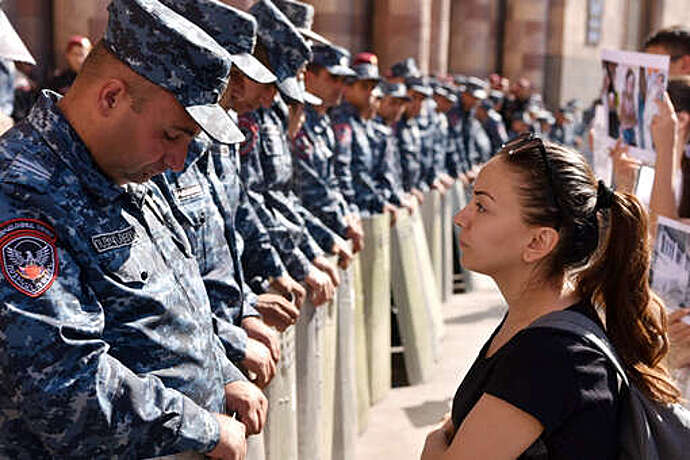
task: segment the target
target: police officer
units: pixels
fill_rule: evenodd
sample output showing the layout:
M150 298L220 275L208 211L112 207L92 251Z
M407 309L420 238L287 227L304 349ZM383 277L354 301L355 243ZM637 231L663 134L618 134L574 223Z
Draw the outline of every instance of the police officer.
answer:
M373 178L374 170L374 150L370 142L369 130L371 125L364 115L370 110L373 103L373 91L380 80L376 56L371 53L360 53L352 67L355 74L347 78L344 96L345 102L332 110L333 123L337 128L339 141L338 150L338 156L349 157L354 193L351 199L359 210L362 216L385 212L395 213L395 207L386 202L384 195L377 187Z
M279 252L291 275L298 281L304 280L311 290L312 300L317 305L330 300L334 294L334 283L337 279L337 270L323 257L323 253L307 231L303 216L299 211L302 207L292 190L292 162L286 135L287 123L287 109L280 96L276 94L276 103L269 109L262 109L240 116L239 121L247 140L240 146L241 173L251 201L272 239L274 246ZM279 90L292 93L294 99L300 99L302 94L296 75L309 57L310 49L306 42L282 13L269 1L259 1L249 11L257 20L260 52L266 55L270 68L276 72Z
M494 108L494 103L491 98L487 97L478 104L475 111L475 115L481 124L489 138L491 143L491 152L496 152L500 149L502 145L506 143L508 139L506 129L501 116Z
M406 105L404 114L398 122L395 131L398 141L398 148L400 152L402 171L403 187L405 191L412 194L419 203L423 203L425 187L421 179L422 173L421 157L422 153L422 141L421 132L416 119L421 110L422 103L426 98L425 94L407 88L410 100ZM420 78L421 74L413 58L408 58L395 64L391 68L391 76L388 80L393 83L404 83L407 78Z
M231 360L257 375L256 383L263 388L274 376L280 352L277 334L264 324L256 307L259 300L244 282L240 259L242 249L236 237L234 216L240 195L240 187L226 190L216 174L211 153L224 147L220 144L214 149L212 140L205 136L198 136L193 142L183 170L167 172L156 178L157 184L167 195L173 209L191 241L211 302L216 327ZM252 16L220 3L203 0L163 0L167 4L203 29L232 54L234 63L240 62L243 68L255 78L268 84L275 81L275 76L250 54L238 57L236 44L248 40L251 44L255 39L256 23ZM270 304L282 307L278 313L290 312L293 323L299 313L286 299L280 298ZM282 322L277 325L284 329L286 325ZM230 215L228 219L224 219L223 212Z
M397 206L406 208L411 215L414 211L413 198L405 192L402 186L402 169L396 134L394 130L405 110L405 105L411 99L407 95L407 89L403 83L392 83L382 82L379 87L382 94L381 100L377 109L377 113L372 121L374 126L374 141L377 146L375 153L378 174L376 179L387 200Z
M0 338L2 380L13 392L0 395L0 451L3 457L22 458L66 457L147 457L191 450L220 458L244 458L245 425L220 413L236 412L245 424L258 422L254 397L236 397L247 389L241 375L228 359L213 329L209 301L186 235L173 216L159 189L147 180L168 168L182 169L188 144L200 127L217 142L236 142L243 137L218 103L226 85L231 63L228 55L208 35L155 0L117 0L112 3L105 38L94 50L65 98L45 91L28 117L0 140L1 175L0 202L3 283L0 288L3 307Z
M434 124L436 128L435 149L435 153L436 157L434 161L435 170L445 190L449 189L453 184L458 175L457 170L458 159L457 142L451 135L447 114L450 110L458 101L454 88L440 82L434 86L434 97L436 114Z
M312 59L305 74L305 86L306 94L311 94L318 99L304 105L305 122L292 141L293 158L295 159L295 189L305 206L325 223L341 237L354 240L353 246L358 250L361 245L361 235L356 227L349 207L339 187L339 183L335 173L335 157L336 141L327 110L340 102L345 78L339 75L331 75L326 68L316 63L321 61L324 49L320 44L313 47ZM350 262L344 259L340 266L345 266Z

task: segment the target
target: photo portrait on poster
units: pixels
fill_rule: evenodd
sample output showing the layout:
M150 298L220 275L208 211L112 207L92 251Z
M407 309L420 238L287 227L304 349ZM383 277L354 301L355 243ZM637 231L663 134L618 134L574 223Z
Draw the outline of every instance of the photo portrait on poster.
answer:
M611 148L619 138L629 149L629 154L652 167L655 162L655 155L650 128L652 119L658 110L655 100L661 100L667 84L669 57L660 55L634 52L610 50L602 50L602 78L601 99L603 107L606 138L605 144Z
M659 215L657 225L656 239L653 252L650 275L652 288L664 301L669 312L681 308L690 306L690 225L689 225Z

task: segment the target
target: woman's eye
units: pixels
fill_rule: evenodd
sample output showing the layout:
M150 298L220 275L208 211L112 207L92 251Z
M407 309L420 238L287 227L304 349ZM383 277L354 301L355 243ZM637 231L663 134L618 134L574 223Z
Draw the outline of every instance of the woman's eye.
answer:
M476 201L476 205L477 211L481 213L485 212L486 209L484 208L480 202Z

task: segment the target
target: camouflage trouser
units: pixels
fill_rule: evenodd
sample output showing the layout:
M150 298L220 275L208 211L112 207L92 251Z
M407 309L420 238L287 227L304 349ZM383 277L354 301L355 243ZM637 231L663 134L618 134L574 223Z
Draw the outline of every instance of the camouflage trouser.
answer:
M201 460L206 459L204 455L197 452L187 451L189 452L182 452L182 453L165 456L152 458L147 460Z

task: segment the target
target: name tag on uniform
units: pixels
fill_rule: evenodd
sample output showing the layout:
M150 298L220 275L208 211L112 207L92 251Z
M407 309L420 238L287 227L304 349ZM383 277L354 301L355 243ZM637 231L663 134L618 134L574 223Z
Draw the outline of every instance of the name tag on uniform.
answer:
M91 237L92 243L96 251L100 253L119 248L132 245L137 238L136 230L131 226L125 229L109 233L95 235Z
M175 191L176 198L181 201L193 198L202 195L203 190L200 184L196 184L191 186L177 189Z

